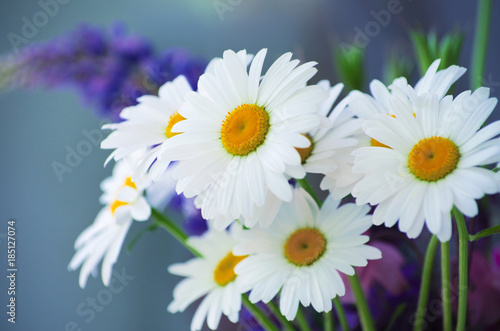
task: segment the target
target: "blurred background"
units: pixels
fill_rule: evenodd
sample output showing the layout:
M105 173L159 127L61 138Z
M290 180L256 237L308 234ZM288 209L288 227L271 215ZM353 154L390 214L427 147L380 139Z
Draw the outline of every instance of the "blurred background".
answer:
M0 92L1 115L0 120L0 308L0 330L188 330L195 307L190 307L185 313L172 315L165 310L172 299L172 289L180 279L167 273L167 266L173 263L186 261L191 255L161 229L143 236L129 254L123 249L114 269L127 276L116 293L107 292L100 279L90 278L84 291L78 287L78 272L68 272L67 266L74 253L73 245L78 234L92 222L101 207L97 200L101 193L99 183L109 175L112 167L102 168L109 151L101 151L95 146L76 166L59 178L52 168L53 161L64 164L69 149L73 149L86 138L83 132L101 128L102 122L90 104L86 103L70 88L53 90L33 88ZM209 60L227 49L241 50L255 53L262 48L268 48L267 66L284 52L293 51L296 58L307 61L317 61L319 72L312 80L328 79L335 83L340 79L334 67L332 49L342 43L349 46L360 42L365 51L367 77L383 79L385 61L391 57L413 59L413 49L407 31L420 27L424 32L435 31L439 37L459 27L465 37L459 64L469 68L477 2L392 0L388 1L285 0L145 0L29 1L1 0L0 5L0 56L33 44L49 40L74 29L82 23L109 29L117 21L122 22L130 35L149 39L156 52L171 47L183 47L197 58ZM18 268L16 293L17 313L15 326L6 321L7 287L7 221L16 219L17 263ZM500 30L500 3L494 2L489 48L483 85L489 86L496 97L500 95L500 44L496 43ZM47 3L57 3L57 9L19 45L12 42L12 34L23 36L23 25L44 17L36 17ZM391 5L398 12L379 22L376 18L379 12L388 9ZM140 230L149 224L134 223L124 245ZM457 90L469 89L469 72L459 81ZM412 72L413 84L419 75L416 66ZM225 324L222 330L237 330L235 326ZM500 113L498 109L491 118L500 119ZM96 297L103 304L91 305ZM364 31L367 38L359 36Z

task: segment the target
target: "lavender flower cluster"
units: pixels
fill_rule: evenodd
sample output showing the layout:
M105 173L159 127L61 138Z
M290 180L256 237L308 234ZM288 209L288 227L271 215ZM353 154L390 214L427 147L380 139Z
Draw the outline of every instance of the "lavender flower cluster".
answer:
M145 94L156 94L160 86L180 75L185 75L195 90L199 76L203 73L207 64L205 60L195 57L185 50L177 48L169 48L156 55L150 42L140 37L128 35L122 24L114 24L108 32L104 29L86 25L81 25L73 31L45 43L27 46L14 56L6 56L0 59L0 86L5 85L15 87L46 87L51 88L74 87L84 100L96 108L98 116L110 119L115 122L120 120L118 115L124 107L135 105L138 97Z

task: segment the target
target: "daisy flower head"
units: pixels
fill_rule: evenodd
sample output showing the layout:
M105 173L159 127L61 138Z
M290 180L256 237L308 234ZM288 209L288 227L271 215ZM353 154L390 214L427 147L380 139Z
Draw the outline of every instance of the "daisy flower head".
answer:
M353 132L350 138L356 140L357 144L349 147L340 149L336 152L337 166L336 170L326 175L320 185L321 189L329 190L335 199L340 199L351 193L356 183L362 179L364 175L352 172L354 161L353 151L360 147L374 146L385 147L381 143L365 134L361 129L362 122L373 119L377 114L382 114L394 116L393 107L398 107L399 98L409 99L414 106L419 106L424 95L431 93L437 95L440 99L444 97L451 85L465 73L465 68L454 66L438 71L440 60L435 60L422 78L413 89L408 83L405 77L396 78L388 88L378 80L373 80L370 84L370 95L357 91L352 91L346 99L348 104L345 113L358 117L356 121L359 126L359 130ZM413 111L410 107L409 111Z
M371 208L350 203L339 207L340 201L329 196L320 210L314 201L302 188L294 189L293 200L289 203L283 203L275 220L267 230L257 226L248 230L241 230L236 234L240 242L233 250L234 254L248 256L235 267L235 271L239 278L244 292L251 290L250 301L254 303L259 301L268 302L281 290L280 301L280 312L289 320L294 320L300 302L304 306L312 305L317 312L326 312L331 310L333 297L345 295L345 288L338 271L351 275L355 272L353 266L366 266L368 260L381 258L380 250L364 244L369 240L368 236L362 235L372 224L371 216L367 214Z
M377 205L373 219L375 225L383 224L390 228L398 221L400 231L407 233L409 238L415 238L420 234L425 223L432 234L436 234L443 243L451 238L451 210L454 205L463 213L470 217L477 215L478 210L476 200L484 195L499 192L495 180L495 173L482 166L498 162L500 158L500 146L497 139L491 139L500 134L500 122L495 122L481 129L481 127L496 106L497 100L489 97L489 89L483 87L478 89L473 93L466 91L454 98L450 96L442 96L444 88L439 84L429 84L438 90L435 94L430 90L419 96L417 102L402 94L389 100L390 116L383 114L376 115L373 119L365 122L363 126L365 133L381 145L361 148L354 152L355 160L353 171L364 175L363 179L357 183L352 192L358 204Z
M239 279L234 272L234 267L246 257L233 255L232 250L236 243L233 233L233 228L238 225L234 225L227 231L219 231L211 227L202 236L189 238L187 244L199 252L203 252L203 257L194 258L184 263L174 264L169 267L169 273L185 277L175 288L173 294L173 302L168 306L168 310L172 313L184 311L189 305L205 295L196 311L191 324L191 331L201 330L205 319L209 328L213 330L217 329L222 314L226 315L232 323L237 323L241 306L241 293L239 289Z
M134 152L146 148L150 149L137 162L135 166L140 173L149 171L153 179L158 180L168 166L170 162L158 162L157 158L163 142L180 133L171 131L174 124L184 119L178 111L187 93L192 90L186 78L181 75L160 87L158 96L146 95L139 97L137 105L123 109L119 116L125 120L123 122L104 125L102 129L109 129L113 130L106 139L101 142L101 149L114 149L105 163L112 159L119 160Z
M143 192L149 184L149 179L144 175L139 177L132 181L132 170L126 158L116 163L112 176L104 180L101 184L103 193L99 201L105 205L98 214L94 222L77 237L75 244L76 252L69 264L68 269L75 270L81 266L79 281L80 287L85 288L89 274L97 275L97 266L102 259L102 280L105 286L109 285L112 273L112 267L117 259L125 237L131 225L133 220L142 221L148 220L151 212L149 204L143 196Z
M317 83L328 92L329 96L320 106L319 114L325 117L326 123L321 127L308 133L307 136L312 142L310 148L299 150L301 155L304 168L307 173L319 173L325 175L321 183L321 188L325 190L330 190L334 199L340 199L349 194L355 183L360 179L360 175L356 174L352 174L351 170L353 162L352 151L359 146L359 141L365 140L366 135L362 132L361 127L362 120L354 117L353 113L346 108L349 98L345 98L332 108L343 88L343 84L337 84L331 88L328 81L324 80Z
M306 86L307 81L316 73L314 61L299 65L299 60L291 60L292 53L286 53L275 61L265 74L261 75L266 48L256 54L247 70L246 52L225 51L221 60L215 61L211 70L200 77L197 92L190 92L179 112L185 119L174 126L173 131L184 133L170 139L163 145L160 159L167 156L181 161L174 174L178 179L177 192L189 197L203 195L199 202L204 219L213 219L222 214L215 223L216 228L223 229L235 219L245 219L257 213L253 210L265 204L267 190L283 201L291 201L293 191L288 183L287 166L301 165L301 158L296 148L308 148L311 142L302 134L315 128L321 123L321 117L317 112L319 105L326 97L326 92L320 86Z

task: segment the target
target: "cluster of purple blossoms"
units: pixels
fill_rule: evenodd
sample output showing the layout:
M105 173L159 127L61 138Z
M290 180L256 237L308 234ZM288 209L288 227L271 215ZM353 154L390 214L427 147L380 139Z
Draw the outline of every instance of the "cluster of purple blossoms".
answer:
M150 42L140 37L128 35L122 25L115 24L109 33L102 29L85 25L80 26L75 30L45 43L31 45L21 49L18 54L5 56L0 61L0 87L4 85L18 87L42 87L57 88L66 86L75 88L88 104L95 105L98 115L116 122L120 120L118 115L124 107L135 105L138 97L145 94L156 94L160 86L180 75L184 75L195 90L199 76L205 71L206 61L195 57L185 50L177 48L169 48L156 55Z

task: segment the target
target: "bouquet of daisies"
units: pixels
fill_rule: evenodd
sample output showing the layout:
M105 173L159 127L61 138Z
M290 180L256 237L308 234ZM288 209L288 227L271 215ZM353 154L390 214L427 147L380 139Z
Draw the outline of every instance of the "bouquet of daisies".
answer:
M191 330L200 330L205 320L211 329L217 329L222 314L237 324L242 305L247 306L266 330L277 330L278 326L254 304L260 302L269 304L281 326L288 328L307 323L300 314L300 306L311 306L319 313L329 313L337 300L339 320L346 320L338 298L347 293L341 274L347 275L357 302L363 329L375 328L353 267L364 267L372 260L381 258L381 250L366 243L370 237L364 233L373 225L397 226L410 238L418 238L424 226L443 244L451 239L453 214L463 232L463 214L473 218L478 212L476 200L499 191L497 174L485 166L500 162L500 121L481 128L498 101L489 97L489 90L483 87L454 96L446 95L451 85L465 73L465 69L454 65L438 71L440 60L434 61L414 88L401 76L388 87L376 79L370 85L371 95L352 90L343 100L336 102L343 87L341 83L332 87L328 81L307 85L316 72L314 61L301 64L288 53L281 56L264 72L265 48L253 56L244 51L225 51L223 57L212 60L199 80L194 92L183 75L160 87L158 94L141 96L138 104L121 111L122 122L103 126L112 131L100 147L113 150L109 158L116 161L113 176L104 182L102 202L106 205L93 224L77 238L75 256L69 265L72 270L81 267L80 280L81 287L102 258L102 281L107 284L125 235L133 220L144 221L151 216L169 230L196 256L192 260L170 266L169 271L184 278L175 288L169 312L182 311L199 298L203 298L193 318ZM208 230L201 236L188 237L172 222L145 199L143 193L164 181L176 182L162 187L193 199L203 218L208 220ZM324 175L320 187L331 191L325 201L319 199L306 177L309 172ZM341 200L350 193L355 199L355 203Z
M103 126L111 132L101 143L101 148L112 150L107 162L114 162L113 175L102 182L101 210L92 224L76 239L74 256L68 265L71 270L80 269L79 285L83 288L102 260L101 274L104 285L109 285L113 269L128 231L134 222L152 221L154 227L163 227L193 253L193 258L170 266L168 271L183 278L175 288L168 310L173 313L182 311L201 298L191 323L191 331L201 330L205 322L212 331L218 329L223 314L234 324L250 318L263 330L332 330L338 324L344 331L359 326L351 321L353 314L363 330L373 330L381 326L367 297L366 275L380 272L381 264L376 264L387 252L396 266L395 274L386 276L399 282L401 255L393 249L370 239L372 225L395 226L409 238L417 238L425 227L432 233L418 285L420 289L411 324L417 331L424 327L436 246L441 245L442 303L442 328L450 330L455 322L458 330L464 330L468 313L468 242L499 232L498 226L470 236L465 221L479 214L477 199L500 192L500 180L495 167L500 161L500 121L484 125L497 103L487 88L474 83L474 89L455 93L449 89L466 72L465 68L449 63L449 57L427 62L419 59L423 75L413 87L405 77L397 77L387 86L377 79L369 84L370 94L322 80L315 84L309 83L317 71L315 62L300 63L291 53L284 54L271 63L264 48L256 53L228 50L200 70L201 61L172 77L166 78L122 109L116 122ZM458 238L458 305L452 307L450 296L452 283L449 241L456 230ZM179 199L188 225L183 228L173 221L166 204ZM133 65L135 75L150 53L136 50ZM421 36L415 33L412 37L421 50L429 50ZM348 72L350 56L356 64L357 54L342 54ZM386 279L387 296L398 291ZM318 198L319 189L327 192L326 198Z

